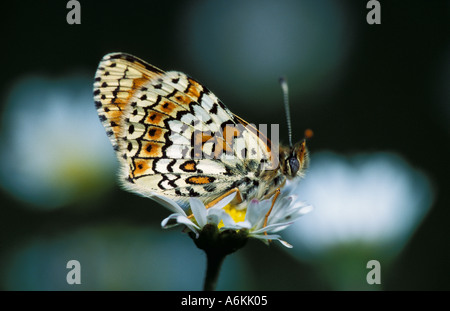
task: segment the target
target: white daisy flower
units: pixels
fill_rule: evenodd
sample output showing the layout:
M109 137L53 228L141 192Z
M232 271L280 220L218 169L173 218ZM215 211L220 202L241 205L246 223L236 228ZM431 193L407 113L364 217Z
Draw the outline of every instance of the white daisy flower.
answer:
M335 153L327 152L314 153L312 164L309 169L309 178L300 184L298 189L306 200L314 203L316 212L299 225L295 224L285 231L285 235L295 240L297 244L302 246L296 249L296 255L303 259L315 260L338 247L345 247L349 245L363 245L368 249L382 249L384 256L392 257L398 253L412 236L415 230L432 206L434 194L432 184L426 174L408 164L402 157L393 153L379 153L361 154L345 157Z
M50 209L58 208L84 202L97 196L113 186L115 168L117 164L109 142L93 110L92 97L92 76L69 76L54 80L39 75L21 80L13 86L7 98L0 122L0 187L31 208ZM21 163L13 166L12 163Z
M260 240L266 243L270 240L276 240L286 247L291 248L293 246L281 239L281 236L275 233L285 229L301 216L311 211L313 207L298 200L298 197L294 194L297 183L293 182L287 184L281 191L269 216L266 226L264 226L265 216L268 212L272 204L272 198L261 201L255 199L251 201L246 209L238 210L230 202L235 198L236 192L226 197L213 206L207 209L203 203L197 198L191 198L190 202L193 218L189 217L181 207L173 201L167 198L155 194L151 197L174 212L170 216L163 220L161 224L163 228L169 228L179 225L183 225L198 238L203 228L207 225L213 225L221 232L228 230L232 230L236 231L245 230L248 237L255 238Z

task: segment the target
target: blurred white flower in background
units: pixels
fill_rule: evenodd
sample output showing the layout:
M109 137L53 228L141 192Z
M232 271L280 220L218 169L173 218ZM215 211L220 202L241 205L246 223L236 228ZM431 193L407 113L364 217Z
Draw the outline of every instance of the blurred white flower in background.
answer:
M0 186L15 197L36 207L47 208L55 208L96 195L115 184L114 172L116 163L112 149L97 116L92 99L92 77L76 76L57 79L50 79L37 76L23 79L15 84L9 94L2 116L0 132L0 143L2 147L0 151Z
M322 152L312 156L310 169L305 179L299 187L299 195L315 206L315 212L303 219L301 223L293 225L285 231L292 239L299 242L302 246L297 248L300 256L306 258L323 252L330 248L348 243L366 243L391 247L390 251L396 253L402 248L430 208L433 198L432 188L430 182L426 176L409 165L397 155L388 153L362 154L347 158L333 153Z
M304 181L299 187L298 195L315 206L315 211L300 223L295 223L285 231L285 235L295 247L289 252L298 258L309 261L327 271L325 275L337 289L368 289L365 278L367 261L374 259L380 261L383 267L401 251L429 210L433 201L433 191L431 183L425 174L412 167L399 156L392 153L384 153L362 154L346 157L330 152L321 152L312 155L311 166Z

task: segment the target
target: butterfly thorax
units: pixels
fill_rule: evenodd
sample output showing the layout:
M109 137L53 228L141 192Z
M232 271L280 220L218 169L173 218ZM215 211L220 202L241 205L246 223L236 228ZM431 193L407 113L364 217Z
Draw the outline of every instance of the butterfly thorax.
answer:
M260 165L258 171L254 174L250 174L246 181L244 179L239 187L242 202L237 204L237 208L245 208L252 199L256 199L260 200L267 199L273 196L277 189L283 187L287 180L291 180L295 178L300 178L304 176L309 160L308 152L306 147L305 140L291 147L281 145L279 149L279 155L278 159L272 159L271 165Z

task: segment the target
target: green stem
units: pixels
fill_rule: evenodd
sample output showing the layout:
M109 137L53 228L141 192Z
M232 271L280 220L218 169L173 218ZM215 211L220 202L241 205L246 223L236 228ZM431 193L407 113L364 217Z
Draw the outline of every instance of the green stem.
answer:
M204 284L204 291L214 291L216 287L218 278L222 264L226 255L224 254L219 254L216 252L206 252L207 258L207 267L205 279Z
M228 229L219 232L217 225L206 224L197 237L193 232L189 234L198 248L205 251L207 258L207 266L204 287L205 292L215 290L221 266L225 257L230 254L241 248L245 245L248 238L248 233L243 230L237 231Z

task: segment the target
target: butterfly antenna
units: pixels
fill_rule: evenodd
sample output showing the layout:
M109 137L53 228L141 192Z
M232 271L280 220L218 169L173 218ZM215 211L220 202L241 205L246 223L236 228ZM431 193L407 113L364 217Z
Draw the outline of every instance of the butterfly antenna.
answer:
M285 77L281 77L279 80L283 93L285 110L286 114L288 130L289 147L290 145L291 149L293 145L292 142L292 133L291 120L289 104L288 87L287 81Z

